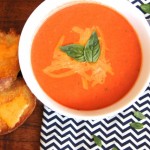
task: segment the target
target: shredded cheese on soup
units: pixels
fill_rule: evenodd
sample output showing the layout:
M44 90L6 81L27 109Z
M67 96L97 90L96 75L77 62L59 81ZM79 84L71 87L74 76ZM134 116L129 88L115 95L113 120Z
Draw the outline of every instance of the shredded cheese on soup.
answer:
M74 74L76 74L80 75L82 84L84 89L88 90L90 86L93 87L97 85L98 84L102 84L104 83L108 73L112 75L113 75L112 66L111 68L111 63L106 59L105 52L107 48L106 47L101 33L99 28L97 27L88 28L82 29L76 26L72 28L72 31L78 34L80 38L79 39L78 44L85 45L91 34L93 30L97 29L96 30L99 36L98 37L98 38L100 42L100 50L101 48L100 56L97 62L96 63L80 62L77 61L71 58L59 49L59 47L63 45L65 38L65 36L62 36L58 42L55 48L52 61L50 65L43 69L43 72L49 76L55 78L61 78L70 76ZM55 72L60 70L62 69L67 69L67 71L65 71L62 73Z

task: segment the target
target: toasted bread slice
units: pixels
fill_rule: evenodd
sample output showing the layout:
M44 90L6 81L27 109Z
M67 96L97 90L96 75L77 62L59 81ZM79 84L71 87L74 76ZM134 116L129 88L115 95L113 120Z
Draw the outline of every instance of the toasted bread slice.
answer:
M30 115L33 111L35 107L36 103L36 99L34 95L31 92L25 83L23 79L19 78L12 84L12 86L11 87L1 92L0 93L0 135L9 133L14 130L22 124Z
M16 79L17 77L17 75L20 70L18 58L18 51L19 35L17 35L13 30L9 30L11 31L7 34L3 32L0 32L0 91L2 91L7 88L11 86Z

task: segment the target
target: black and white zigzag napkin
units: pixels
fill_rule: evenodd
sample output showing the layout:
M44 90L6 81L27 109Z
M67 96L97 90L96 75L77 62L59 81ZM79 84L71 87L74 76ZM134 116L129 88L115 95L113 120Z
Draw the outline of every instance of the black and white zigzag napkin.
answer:
M115 147L119 150L150 150L150 84L149 84L142 96L132 105L128 108L122 112L113 117L104 119L100 121L97 120L93 121L79 121L62 116L53 111L45 106L44 107L43 117L41 129L41 137L40 141L41 145L40 149L43 150L112 150L113 147ZM141 121L144 125L144 128L141 130L134 130L128 125L132 122L137 121L133 115L133 111L137 110L141 111L147 118ZM144 3L150 3L150 0L129 0L133 5L140 9L140 5ZM100 148L94 143L92 135L97 135L102 141L103 146ZM145 19L150 19L150 14L145 14Z

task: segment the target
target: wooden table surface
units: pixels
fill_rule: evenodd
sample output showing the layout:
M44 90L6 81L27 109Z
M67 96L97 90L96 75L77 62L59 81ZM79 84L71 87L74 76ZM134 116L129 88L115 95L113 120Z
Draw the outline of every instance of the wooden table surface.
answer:
M40 132L42 117L43 105L38 101L35 109L31 116L27 119L25 123L16 130L9 134L2 136L0 136L0 150L39 150L40 144ZM20 34L25 23L27 19L32 12L42 1L43 0L0 0L0 30L8 32L10 28L14 28L18 34Z

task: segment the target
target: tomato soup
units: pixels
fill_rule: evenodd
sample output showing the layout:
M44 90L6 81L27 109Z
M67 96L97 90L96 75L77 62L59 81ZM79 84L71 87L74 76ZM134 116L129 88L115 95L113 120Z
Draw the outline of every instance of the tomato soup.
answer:
M136 81L140 70L142 57L141 53L141 49L138 38L133 28L125 18L112 9L96 3L81 3L65 7L59 10L49 17L41 26L37 32L33 41L31 57L32 66L34 74L41 88L54 100L67 107L79 110L93 110L103 108L111 105L118 101L129 92ZM72 59L65 53L60 50L60 47L69 44L78 44L85 45L93 31L96 31L99 40L100 48L100 55L97 62L82 62Z

